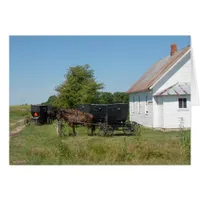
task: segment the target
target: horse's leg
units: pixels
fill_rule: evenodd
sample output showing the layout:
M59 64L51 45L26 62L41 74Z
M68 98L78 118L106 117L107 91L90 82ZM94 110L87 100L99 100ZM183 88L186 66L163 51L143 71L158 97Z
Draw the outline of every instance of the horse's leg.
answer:
M75 127L74 123L72 123L73 133L74 136L76 136Z
M93 136L93 132L95 132L95 125L92 125L91 129L91 133ZM95 134L95 135L96 135L97 134Z
M68 122L68 127L71 127L72 127L70 122ZM68 133L70 137L70 129L68 128Z
M93 125L88 125L87 128L90 129L91 129L91 133L87 135L92 136L94 131L95 131L95 126Z
M89 132L89 129L92 127L90 125L86 125L86 126ZM88 137L89 136L93 135L92 134L92 130L91 128L91 133L88 132Z
M73 132L72 135L75 136L76 135L75 130L74 123L72 122L68 122L69 127L71 127ZM71 135L69 131L69 137Z

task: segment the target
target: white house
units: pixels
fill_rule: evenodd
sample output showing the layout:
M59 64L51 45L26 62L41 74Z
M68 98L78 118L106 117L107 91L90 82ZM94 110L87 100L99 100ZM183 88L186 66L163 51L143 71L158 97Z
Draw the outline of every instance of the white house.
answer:
M130 121L134 121L138 123L148 127L159 128L179 128L182 122L185 128L190 128L191 124L190 122L191 118L191 94L190 90L191 76L191 49L189 45L180 51L177 51L177 47L176 44L171 44L171 51L170 55L158 61L126 92L130 94L129 95Z

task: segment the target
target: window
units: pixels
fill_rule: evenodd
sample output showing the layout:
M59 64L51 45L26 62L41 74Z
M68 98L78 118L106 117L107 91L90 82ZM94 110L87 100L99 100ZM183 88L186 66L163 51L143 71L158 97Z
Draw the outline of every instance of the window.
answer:
M147 116L148 112L148 96L146 96L145 109L145 113Z
M135 96L133 96L132 111L133 112L135 112Z
M138 113L140 114L141 113L140 110L140 96L138 96Z
M187 99L185 98L180 98L178 99L179 103L179 108L187 108Z

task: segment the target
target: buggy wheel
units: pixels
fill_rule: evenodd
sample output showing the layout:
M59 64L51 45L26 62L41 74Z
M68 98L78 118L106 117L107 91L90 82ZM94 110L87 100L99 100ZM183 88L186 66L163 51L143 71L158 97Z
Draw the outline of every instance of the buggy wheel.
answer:
M106 129L106 135L109 136L113 136L114 130L112 126L108 125Z
M136 136L140 135L141 131L141 128L139 124L137 123L133 123L132 125L133 127L134 135L138 135Z
M26 126L30 126L31 120L31 118L29 117L25 117L24 122L25 127Z
M129 135L132 133L133 129L132 124L128 123L126 123L123 128L123 130L124 134Z
M106 124L100 124L99 127L98 135L103 136L106 134Z
M140 135L141 133L141 128L140 124L137 124L136 127L136 135Z

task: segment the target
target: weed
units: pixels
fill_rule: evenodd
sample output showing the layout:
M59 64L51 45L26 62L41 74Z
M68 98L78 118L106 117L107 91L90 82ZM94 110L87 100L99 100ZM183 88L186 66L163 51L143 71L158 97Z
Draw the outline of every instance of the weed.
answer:
M190 135L188 135L186 131L182 130L180 140L180 142L182 146L182 152L185 156L186 159L188 163L190 163L191 157L191 146Z

